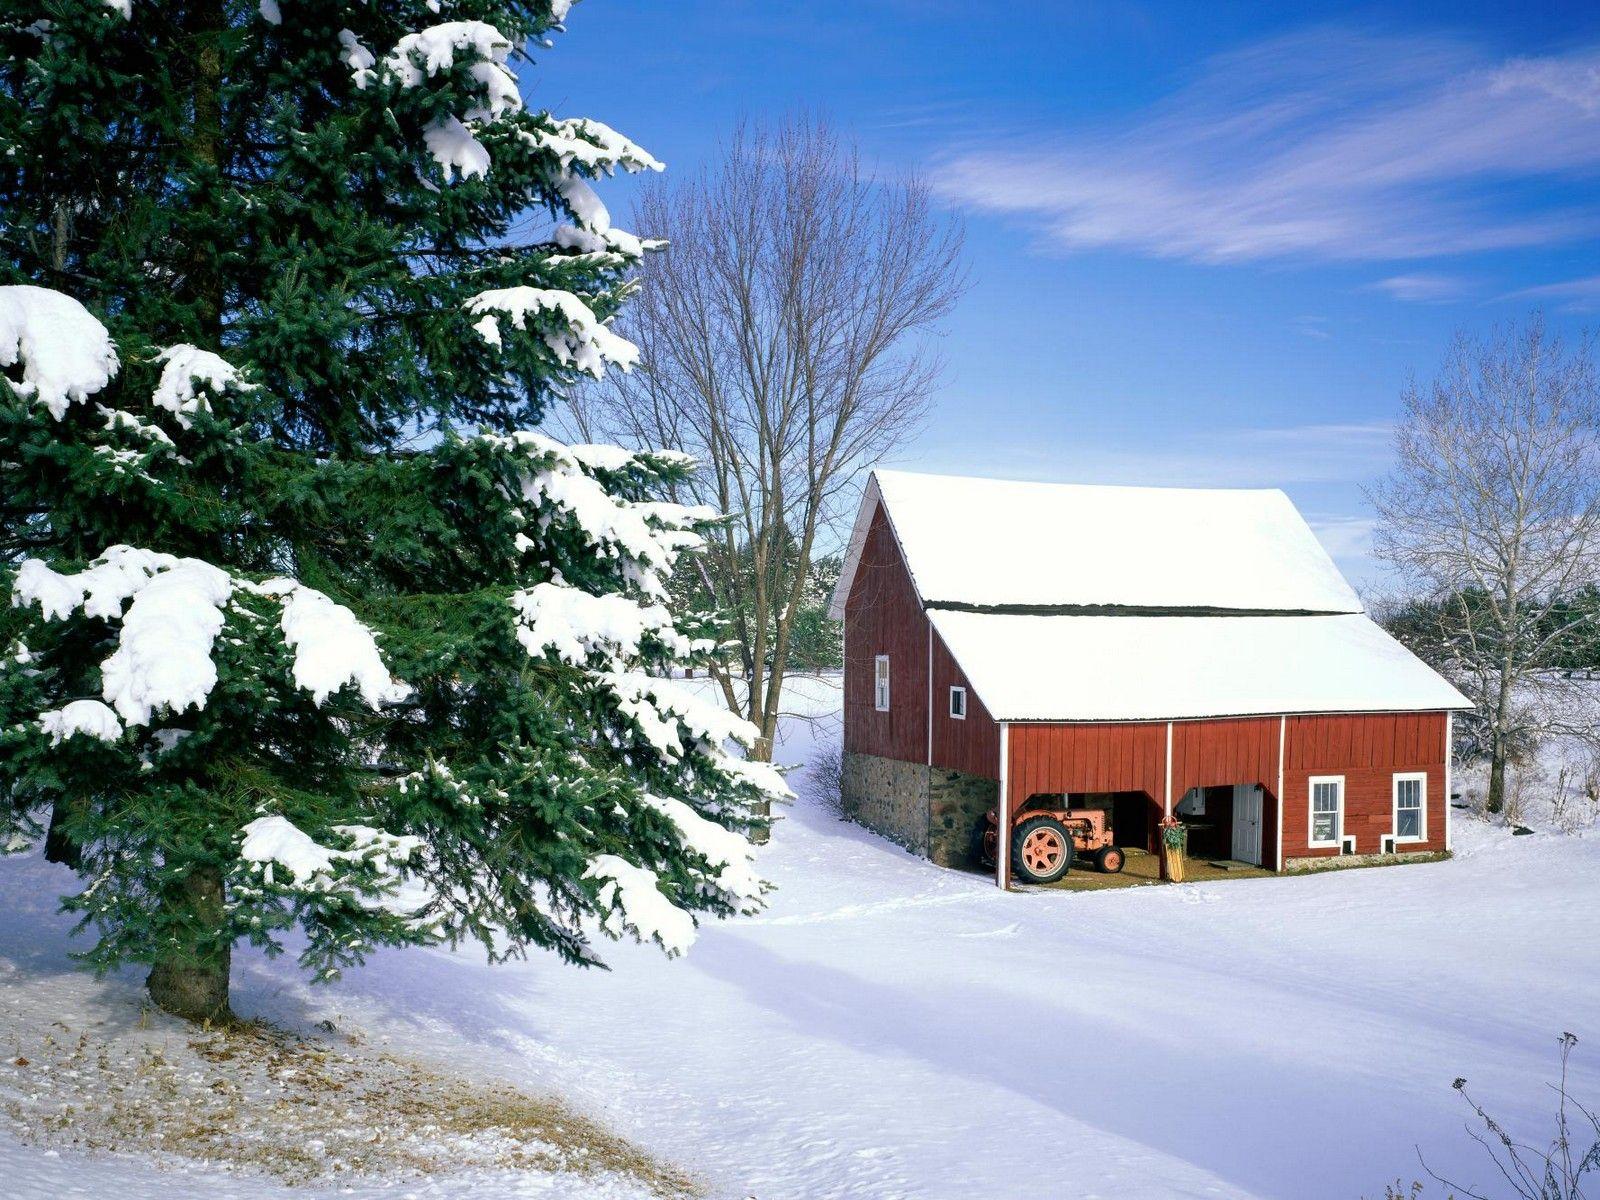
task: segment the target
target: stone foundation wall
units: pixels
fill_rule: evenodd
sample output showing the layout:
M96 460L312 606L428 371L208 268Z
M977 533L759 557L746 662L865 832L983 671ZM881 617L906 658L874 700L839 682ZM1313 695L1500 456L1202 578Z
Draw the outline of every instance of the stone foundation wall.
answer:
M929 841L927 856L938 865L963 869L975 869L981 867L979 839L986 813L997 805L998 781L935 767L929 773Z
M1380 853L1368 853L1352 855L1337 855L1286 857L1285 870L1290 873L1325 871L1413 862L1434 862L1450 857L1448 852L1423 849L1384 854Z
M929 771L926 765L856 753L847 753L844 757L842 808L847 817L924 857L929 854Z

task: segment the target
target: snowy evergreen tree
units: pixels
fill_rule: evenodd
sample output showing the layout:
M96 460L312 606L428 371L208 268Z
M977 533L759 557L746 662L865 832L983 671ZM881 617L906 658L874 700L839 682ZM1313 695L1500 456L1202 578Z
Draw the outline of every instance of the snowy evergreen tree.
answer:
M154 1001L191 1018L225 1016L231 947L242 938L273 951L299 925L306 968L326 979L376 946L476 939L500 958L543 946L576 963L597 963L592 933L631 934L677 953L693 940L693 912L724 915L752 907L761 891L743 838L782 779L737 751L756 731L667 679L675 665L705 662L713 643L662 605L674 561L697 546L715 514L654 499L687 465L675 457L560 444L532 431L551 392L633 362L635 349L607 327L647 246L612 225L590 181L660 164L607 126L525 109L511 67L561 27L570 0L0 0L0 588L12 601L0 617L0 847L15 853L43 839L84 881L64 902L96 937L85 957L97 968L146 962Z

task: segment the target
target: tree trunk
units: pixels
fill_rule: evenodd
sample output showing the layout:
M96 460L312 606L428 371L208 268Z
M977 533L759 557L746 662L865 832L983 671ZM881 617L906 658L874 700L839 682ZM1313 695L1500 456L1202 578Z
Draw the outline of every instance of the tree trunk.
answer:
M193 47L188 67L191 72L192 124L185 137L185 147L195 163L209 173L222 168L222 95L224 66L221 39L228 27L224 0L195 0L185 13L185 28ZM220 342L225 302L224 280L217 264L219 247L197 241L189 247L185 278L190 301L195 305L196 324L204 337ZM202 202L209 207L214 205L215 197L207 194ZM209 180L209 187L217 187L215 180Z
M64 797L58 799L53 806L50 824L46 837L44 857L48 862L66 865L75 870L81 869L82 855L80 845L70 837L66 829L67 822L80 811L84 802L80 796Z
M1490 768L1486 804L1487 812L1496 814L1502 812L1504 805L1506 757L1501 745L1496 738L1491 748Z
M748 753L751 759L763 762L770 762L773 754L773 738L765 732L756 741ZM753 844L762 845L770 841L770 824L764 824L751 832L750 840ZM770 800L764 798L753 806L754 812L763 822L770 822L772 807ZM761 723L764 727L767 723L764 718Z
M1491 728L1490 747L1490 773L1486 803L1487 812L1497 814L1503 811L1505 790L1505 771L1507 763L1507 740L1504 732L1509 726L1512 708L1514 664L1511 654L1507 652L1502 662L1495 704L1494 723Z
M187 945L175 946L154 962L146 982L152 1001L164 1011L194 1021L226 1022L232 1019L229 997L231 946L219 933L225 916L225 897L221 873L215 866L196 867L169 896L163 899L164 914L176 929L187 932Z

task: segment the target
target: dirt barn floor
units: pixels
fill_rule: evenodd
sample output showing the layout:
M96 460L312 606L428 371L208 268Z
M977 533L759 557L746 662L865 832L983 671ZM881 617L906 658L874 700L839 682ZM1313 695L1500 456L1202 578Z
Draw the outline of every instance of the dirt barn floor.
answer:
M1159 857L1147 851L1127 847L1124 870L1115 874L1102 873L1089 863L1075 864L1065 877L1053 884L1040 886L1040 890L1086 892L1159 884ZM1273 872L1245 863L1225 860L1188 858L1185 862L1185 882L1208 882L1233 879L1260 879L1273 877Z

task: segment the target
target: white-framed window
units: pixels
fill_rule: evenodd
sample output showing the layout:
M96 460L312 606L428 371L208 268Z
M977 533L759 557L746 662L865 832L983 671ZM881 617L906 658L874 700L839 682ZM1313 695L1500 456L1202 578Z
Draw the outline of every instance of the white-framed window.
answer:
M967 697L966 688L961 686L950 686L949 691L949 716L953 719L965 720L967 712Z
M1393 823L1394 839L1397 844L1426 841L1426 799L1427 777L1425 773L1407 773L1393 775Z
M888 655L876 655L874 662L874 706L877 711L884 712L890 711L890 659Z
M1309 781L1310 803L1308 844L1313 847L1339 848L1341 844L1343 828L1343 806L1345 783L1343 776L1312 776Z

